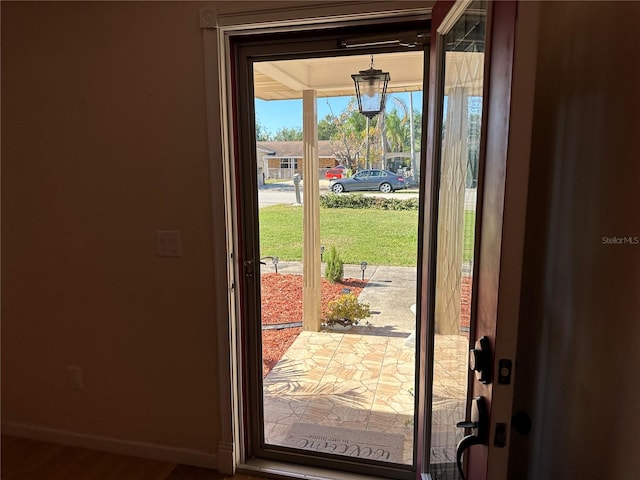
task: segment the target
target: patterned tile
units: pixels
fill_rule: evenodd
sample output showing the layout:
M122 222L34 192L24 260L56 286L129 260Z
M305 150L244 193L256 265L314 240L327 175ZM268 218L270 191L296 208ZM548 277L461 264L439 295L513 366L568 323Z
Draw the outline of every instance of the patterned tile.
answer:
M265 435L267 443L281 445L290 426L296 423L308 423L336 427L400 434L405 437L403 463L412 463L414 419L414 401L415 353L413 349L404 345L405 338L350 333L318 332L302 332L285 355L264 380ZM432 428L440 443L444 438L449 444L436 448L450 448L450 444L459 435L454 424L464 417L464 400L466 393L466 382L468 339L463 336L435 336L433 424Z

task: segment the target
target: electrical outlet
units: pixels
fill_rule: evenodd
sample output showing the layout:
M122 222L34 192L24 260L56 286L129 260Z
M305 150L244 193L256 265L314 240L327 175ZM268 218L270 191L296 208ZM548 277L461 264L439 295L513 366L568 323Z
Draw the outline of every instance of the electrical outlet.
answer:
M81 367L69 366L68 365L67 370L68 378L70 387L74 389L84 389L84 385L82 377L82 372L80 368Z
M180 231L156 230L157 250L157 255L163 257L180 257L182 253L181 242L181 235Z

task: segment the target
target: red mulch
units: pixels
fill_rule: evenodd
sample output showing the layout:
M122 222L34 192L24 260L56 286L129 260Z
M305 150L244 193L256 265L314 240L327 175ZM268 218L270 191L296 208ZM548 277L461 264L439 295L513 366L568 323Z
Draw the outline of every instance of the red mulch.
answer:
M261 275L262 303L262 323L270 325L302 321L303 297L303 284L301 275L293 275L268 273ZM279 360L300 333L301 327L287 328L262 331L263 355L263 377L267 374ZM322 310L324 314L329 301L341 297L344 288L349 288L354 295L358 296L367 282L355 279L345 279L340 283L331 284L322 277Z
M261 275L262 301L262 324L280 324L302 321L303 296L302 291L302 276L284 274L269 273ZM263 378L271 370L295 340L301 331L301 327L295 327L262 331L263 365ZM358 296L367 282L355 279L346 279L341 283L331 284L322 277L322 310L324 314L329 301L340 297L344 288L349 288L354 295ZM463 277L462 281L460 326L468 328L470 324L471 277Z

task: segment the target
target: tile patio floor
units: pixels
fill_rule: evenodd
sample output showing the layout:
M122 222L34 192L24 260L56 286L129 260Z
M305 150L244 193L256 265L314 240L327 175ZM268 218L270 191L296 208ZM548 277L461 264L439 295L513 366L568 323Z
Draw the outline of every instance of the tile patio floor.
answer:
M407 297L407 281L415 277L415 269L399 269L395 267L374 267L369 283L360 296L376 313L371 317L369 326L358 326L345 333L327 331L315 332L302 332L280 361L264 379L265 438L268 444L282 445L291 427L297 423L311 424L366 431L400 434L404 436L403 463L412 464L413 442L414 382L415 354L414 347L405 341L413 329L412 298ZM464 419L468 340L465 335L437 335L435 339L432 439L432 463L455 461L455 445L462 432L456 431L455 423Z

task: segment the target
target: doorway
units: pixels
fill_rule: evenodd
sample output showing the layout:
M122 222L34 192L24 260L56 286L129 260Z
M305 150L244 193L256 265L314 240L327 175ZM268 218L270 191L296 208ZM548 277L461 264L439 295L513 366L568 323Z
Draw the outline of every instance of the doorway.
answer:
M417 422L419 361L418 323L421 251L423 189L421 177L423 134L422 123L425 58L425 22L420 22L421 29L395 26L393 35L413 36L415 45L351 50L343 46L350 38L341 31L313 40L296 41L296 54L290 53L292 41L271 37L268 43L244 39L237 44L238 90L247 94L239 97L239 157L236 169L244 173L239 179L240 203L238 222L242 227L244 277L242 325L247 362L245 407L249 412L247 448L253 456L399 478L413 478L417 467L416 436L423 433ZM358 112L351 75L372 65L391 73L385 111L369 121ZM351 325L332 324L330 310L340 302L367 310ZM298 118L283 127L271 127L271 119L284 115L277 102L289 102L287 115ZM344 263L337 278L330 278L328 267L337 256ZM407 158L395 168L385 160L394 156ZM309 290L316 289L316 303L309 301ZM265 117L269 104L279 112Z
M297 367L309 360L313 367L304 371L320 378L329 367L328 355L325 348L332 338L339 338L338 345L348 338L347 343L354 341L358 332L353 330L337 334L323 331L323 316L320 303L310 309L303 308L301 325L288 325L292 328L304 328L294 340L320 333L324 334L321 342L309 343L299 350L307 354L309 358L286 357L287 353L275 360L267 373L262 361L266 356L264 345L264 331L272 328L264 328L262 274L284 275L286 264L296 263L289 252L289 257L272 252L263 251L263 234L267 229L263 224L263 213L260 208L260 181L264 186L269 184L265 171L269 170L269 154L277 158L277 149L263 148L262 161L258 161L255 94L256 88L254 81L258 69L269 70L282 77L289 83L289 88L295 85L295 76L286 73L285 65L277 63L312 59L320 61L333 56L339 58L357 55L363 52L345 50L341 36L345 32L324 32L312 39L306 37L292 40L291 34L280 35L268 35L258 39L254 37L237 37L234 51L235 58L237 114L235 127L237 154L234 167L236 172L242 171L242 176L236 175L236 181L238 206L236 219L237 225L238 264L240 268L239 299L241 314L240 330L243 350L241 355L245 365L243 372L243 395L247 433L245 449L248 456L352 471L398 478L408 478L423 472L430 471L439 478L456 478L455 467L455 444L464 432L455 429L455 424L465 418L468 407L467 395L468 390L467 357L470 340L473 333L474 317L473 309L477 264L473 258L478 250L480 231L476 226L481 214L475 214L475 198L481 198L482 178L482 142L478 137L478 132L484 131L478 115L483 114L486 107L476 92L467 92L459 97L463 100L459 102L450 94L446 96L446 79L437 85L444 91L431 93L436 99L431 105L430 123L436 126L436 133L430 141L437 143L442 140L442 154L439 149L426 172L424 155L420 157L419 171L424 173L418 179L418 213L416 227L417 243L413 276L415 288L414 292L415 304L415 334L402 332L403 347L413 340L415 344L411 361L413 368L413 392L406 388L413 398L413 414L405 418L405 427L412 426L412 433L404 436L404 440L409 442L410 460L405 461L403 444L402 460L395 459L383 449L384 457L360 458L356 455L347 454L349 440L345 443L334 433L338 427L358 431L357 426L365 425L360 431L366 431L365 408L354 408L357 391L348 396L336 394L335 387L342 387L348 383L335 375L331 380L332 389L322 392L323 384L318 380L314 386L302 385L308 378L298 372ZM296 228L290 227L292 223L287 224L287 241L276 242L276 247L281 249L297 242L302 244L302 279L303 289L320 289L320 273L325 253L320 240L322 232L322 218L320 214L320 172L318 143L317 92L310 88L304 88L302 93L303 101L303 156L297 162L295 153L287 152L289 170L291 165L301 167L302 201L295 197L295 203L302 203L302 207L289 205L303 212ZM447 315L447 322L438 324L438 318L433 319L436 308L443 306L442 297L438 297L437 282L451 276L456 282L455 295L445 299L444 306L459 302L456 315ZM478 22L486 21L486 16L470 10L469 15L479 18L464 17L459 31L454 30L450 39L454 52L472 32L474 36L484 31L484 27L478 27ZM271 411L272 404L280 401L291 392L291 388L298 388L298 392L314 393L318 391L325 394L323 405L312 405L309 395L302 403L286 401ZM440 203L446 204L445 195L441 189L442 185L446 187L452 185L458 194L462 191L462 201L456 203L450 225L446 215L440 215ZM449 182L442 176L449 158L454 159L458 169L463 168L462 176L458 171L457 179L462 178L462 182ZM378 354L382 348L375 348L363 352L363 358L343 357L341 374L349 370L343 366L363 365L367 354ZM457 232L452 242L463 244L461 248L455 250L461 254L447 255L449 249L441 248L446 241L435 236L448 235L449 231ZM293 434L308 433L304 428L310 425L316 428L311 439L306 438L289 445L289 439ZM279 371L280 367L294 365L295 369L282 368L283 376L274 373L274 378L283 380L270 391L266 388L275 385L265 380L270 373ZM374 53L375 58L397 53L398 47L383 47ZM385 267L389 265L373 265L366 261L352 258L351 266ZM365 267L361 272L369 283L373 277L373 268L367 272ZM305 311L314 313L314 325L307 325ZM301 422L310 405L314 414L308 418L313 422ZM267 415L273 411L283 416L270 423ZM344 190L334 194L331 201L340 203ZM438 346L449 356L438 361ZM436 395L436 389L445 384L446 395ZM389 383L396 389L405 387L396 379ZM460 135L460 140L447 143L455 131ZM295 177L298 173L293 173L292 197L296 193ZM308 276L304 265L311 265L314 273ZM366 448L368 456L372 455L375 450L373 445ZM445 47L441 49L443 62L440 68L444 69ZM467 105L456 113L452 106ZM444 335L440 340L453 340L441 343L434 335ZM311 123L308 119L309 111L315 114ZM482 86L475 86L480 93L487 89ZM258 176L258 166L263 166L263 174ZM438 430L438 416L442 421L440 425L444 429ZM320 360L326 361L320 368L316 368ZM373 410L370 406L367 414L371 417ZM340 168L332 168L332 176ZM463 316L466 316L467 324L462 324ZM281 323L295 324L300 322L289 321ZM481 39L476 46L482 50ZM386 152L382 146L382 161ZM357 72L358 67L351 69L352 73ZM479 76L484 78L485 74L481 70ZM314 163L304 161L311 157ZM449 398L445 396L454 394L455 398ZM472 252L470 258L465 249ZM322 431L317 427L329 427ZM423 134L421 143L426 144ZM454 21L448 28L456 26ZM318 214L314 213L313 208L317 208ZM336 167L346 167L343 165L332 165ZM441 415L435 415L439 408ZM366 155L365 161L372 159ZM374 166L368 162L364 166ZM302 425L296 429L292 425ZM315 355L319 350L324 353ZM338 403L346 398L347 402ZM334 177L332 185L337 183ZM477 197L473 191L477 188ZM429 196L423 195L428 190ZM305 258L305 251L310 255ZM452 38L459 34L460 38ZM376 238L384 238L378 234ZM279 365L284 358L285 363ZM430 442L435 438L438 442Z

